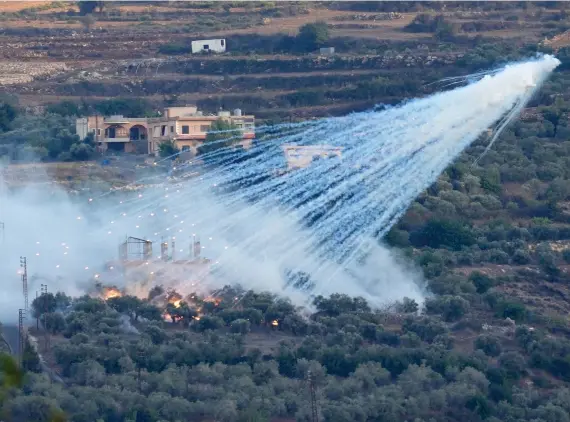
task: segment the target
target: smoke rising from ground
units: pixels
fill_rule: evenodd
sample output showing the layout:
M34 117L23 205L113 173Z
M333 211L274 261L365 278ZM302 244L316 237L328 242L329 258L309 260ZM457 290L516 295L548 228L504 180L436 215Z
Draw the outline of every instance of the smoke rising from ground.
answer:
M306 303L310 294L328 294L338 292L362 296L378 306L407 297L421 302L425 295L421 274L402 259L378 243L378 239L396 223L416 196L429 186L453 160L487 128L497 127L492 143L506 124L512 120L559 63L553 56L544 56L534 60L510 65L465 86L388 109L257 130L264 140L250 152L237 153L228 149L207 154L205 158L211 167L198 176L175 182L169 181L136 193L98 196L75 203L53 184L34 187L0 197L0 220L5 222L5 241L1 248L0 276L3 284L0 293L0 320L13 320L23 304L19 271L19 256L27 256L30 298L42 283L47 283L50 291L65 290L68 294L80 293L97 275L102 282L124 283L122 275L105 268L105 263L117 259L119 243L128 235L153 240L156 259L161 241L167 241L175 260L188 259L192 252L191 242L199 239L201 255L211 260L210 274L190 271L190 267L162 265L158 271L163 280L185 293L204 287L215 288L227 283L238 283L247 288L268 290L288 296L298 304ZM308 168L282 174L275 173L285 166L282 147L286 144L311 145L331 145L343 148L342 157L316 161ZM151 273L157 265L150 263L146 271L144 264L138 271Z

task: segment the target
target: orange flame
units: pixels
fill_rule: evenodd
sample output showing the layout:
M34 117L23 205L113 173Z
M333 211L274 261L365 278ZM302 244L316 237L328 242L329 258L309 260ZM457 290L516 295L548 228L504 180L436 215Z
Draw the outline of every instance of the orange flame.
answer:
M179 308L183 298L181 295L176 292L170 292L172 293L168 294L167 299L168 303L172 304L177 308Z
M104 300L106 300L117 297L121 297L123 294L121 291L116 288L112 287L104 287L102 293Z
M280 323L276 320L273 320L271 324L274 326L278 326L279 324Z
M210 296L210 297L205 298L203 301L204 302L214 303L216 305L214 306L219 306L219 305L222 301L222 299L220 298Z

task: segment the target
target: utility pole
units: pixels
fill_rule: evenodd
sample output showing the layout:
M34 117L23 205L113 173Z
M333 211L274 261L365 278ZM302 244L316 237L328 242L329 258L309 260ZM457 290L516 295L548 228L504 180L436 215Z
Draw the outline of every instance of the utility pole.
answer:
M45 295L43 302L43 317L44 339L44 351L47 352L49 348L50 342L49 333L47 325L46 317L48 309L48 302L47 297L48 291L47 284L41 284L41 295L40 297Z
M314 380L312 376L310 369L307 374L307 377L310 391L311 407L311 422L319 422L318 411L317 407L316 390Z
M23 361L25 345L24 318L25 320L26 314L26 313L25 309L19 309L19 327L18 325L19 333L19 348L18 352L20 360L20 366L23 366Z
M36 328L39 333L39 316L37 313L36 320ZM38 300L38 292L36 289L36 304L38 303L37 298Z
M27 262L26 257L20 257L20 267L23 268L22 277L23 292L24 298L24 308L27 313L28 309L28 290L27 269Z

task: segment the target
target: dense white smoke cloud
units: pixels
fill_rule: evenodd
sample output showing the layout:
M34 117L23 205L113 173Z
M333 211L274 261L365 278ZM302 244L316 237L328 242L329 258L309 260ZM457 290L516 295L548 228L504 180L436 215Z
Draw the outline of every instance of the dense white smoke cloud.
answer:
M496 71L469 85L381 111L375 111L281 127L278 134L269 135L269 129L260 129L266 140L237 161L236 154L225 151L213 153L206 157L217 168L179 183L165 182L157 187L129 195L97 196L74 204L62 190L48 184L0 196L0 221L5 222L5 237L0 256L0 320L14 320L23 304L19 271L19 256L27 256L31 298L41 283L47 283L51 292L60 289L72 294L79 293L99 273L101 278L120 282L121 275L112 276L104 272L104 263L118 258L118 244L128 235L153 240L156 258L160 241L176 237L175 259L189 259L191 239L200 239L202 255L212 260L211 276L187 274L184 266L178 266L167 279L179 289L195 290L198 283L213 288L226 283L237 282L247 288L264 289L289 296L297 303L306 303L309 292L289 285L298 281L291 274L309 279L311 294L345 293L364 296L374 305L382 305L406 296L421 301L425 295L421 275L376 241L398 220L415 197L433 182L449 163L484 131L491 127L502 128L513 118L559 63L553 56L544 56ZM342 158L315 162L308 168L277 176L274 171L284 166L282 144L316 145L325 144L343 147Z

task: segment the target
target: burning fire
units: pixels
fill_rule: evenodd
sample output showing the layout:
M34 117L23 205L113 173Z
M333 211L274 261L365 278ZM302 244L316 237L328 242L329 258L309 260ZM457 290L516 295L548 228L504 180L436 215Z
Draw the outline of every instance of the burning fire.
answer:
M180 308L181 304L183 300L182 296L175 292L169 294L167 300L168 304L172 304L176 308ZM163 320L170 322L174 320L176 321L180 319L180 317L174 316L167 312L163 312ZM196 308L198 315L192 319L200 320L201 312L202 308Z
M167 297L167 302L174 305L177 308L179 308L183 298L181 295L174 291L173 291L169 293Z
M221 300L223 299L211 296L204 299L203 298L203 302L215 303L215 306L219 306L219 304L223 301Z
M104 287L102 291L102 295L104 299L105 300L106 300L117 297L121 297L123 294L121 291L114 287Z
M273 320L271 324L273 325L271 326L278 326L279 324L280 323L276 320Z

